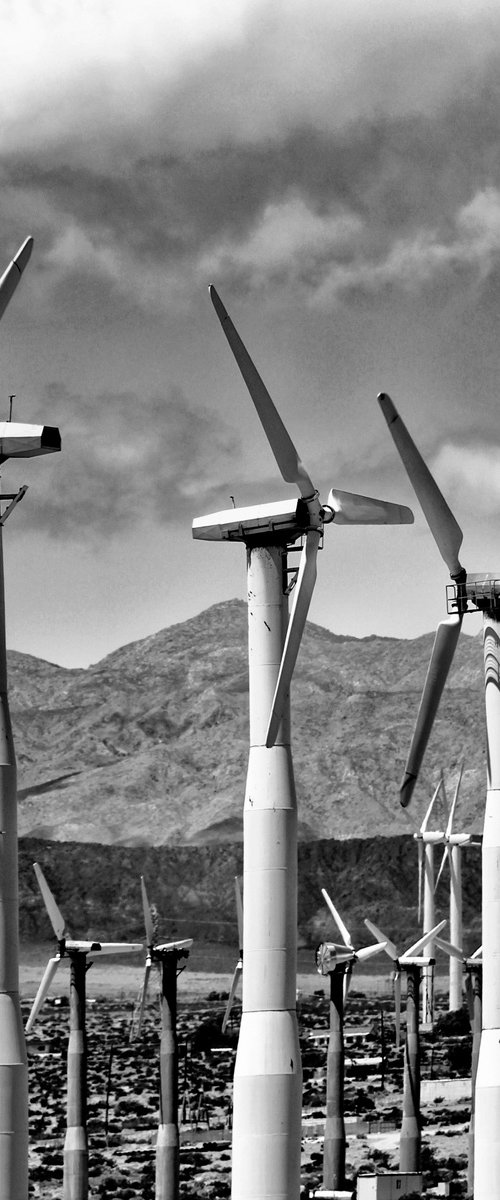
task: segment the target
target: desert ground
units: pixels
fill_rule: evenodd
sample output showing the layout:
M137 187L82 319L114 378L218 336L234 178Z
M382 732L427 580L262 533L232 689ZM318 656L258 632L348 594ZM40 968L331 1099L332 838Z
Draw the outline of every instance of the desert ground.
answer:
M98 1198L154 1200L154 1143L158 1106L159 1013L157 995L152 987L141 1038L129 1045L130 1023L145 969L138 958L133 965L100 961L87 972L89 1195ZM225 1040L220 1030L232 969L193 970L188 963L178 978L180 1200L220 1200L230 1194L231 1130L231 1092L239 1011L236 1007L232 1031ZM379 973L355 975L346 1007L346 1080L347 1182L353 1185L360 1166L373 1171L398 1168L403 1050L395 1050L391 976L388 970L379 966ZM67 963L62 964L28 1043L30 1091L30 1197L54 1200L62 1198L62 1172L65 1123L69 972ZM329 1019L329 984L310 967L313 956L310 951L299 956L298 1006L304 1077L303 1102L302 1193L306 1198L322 1185L322 1131L325 1112L326 1037ZM449 1182L452 1194L465 1196L470 1102L466 1082L451 1103L440 1096L423 1105L422 1162L427 1187ZM464 1013L459 1033L422 1036L422 1080L446 1077L466 1078L470 1069L470 1038ZM20 980L23 1015L26 1019L46 961L54 948L23 947ZM202 965L226 968L235 954L216 946L208 949ZM385 1077L378 1066L367 1072L358 1059L379 1055L381 1022L385 1031ZM445 978L437 981L438 1013L446 1012Z

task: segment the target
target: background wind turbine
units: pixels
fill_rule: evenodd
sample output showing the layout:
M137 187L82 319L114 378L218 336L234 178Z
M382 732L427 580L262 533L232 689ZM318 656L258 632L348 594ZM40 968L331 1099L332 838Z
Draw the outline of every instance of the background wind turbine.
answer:
M5 622L5 598L2 536L3 524L27 489L24 485L17 493L0 495L0 501L9 501L0 516L0 823L2 846L2 865L0 873L0 1026L2 1033L0 1040L0 1074L2 1097L0 1108L0 1193L10 1200L26 1200L28 1193L28 1067L19 996L17 785L16 763L8 700ZM0 463L11 457L29 457L60 450L61 442L58 429L44 426L22 425L6 421L0 423ZM28 237L0 279L0 317L2 317L31 255L33 239Z
M474 1200L500 1200L500 804L500 573L468 574L458 558L463 536L461 529L389 397L381 394L379 400L394 441L425 515L431 532L454 584L448 588L448 609L454 614L438 626L401 790L401 803L407 805L414 788L439 702L456 647L464 615L471 610L483 611L483 636L487 749L487 788L482 857L483 1028L476 1085Z
M463 953L461 947L446 941L438 937L435 942L446 952L450 959L459 964L459 969L465 968L466 995L472 1034L471 1085L471 1111L468 1141L468 1188L471 1195L473 1194L475 1147L475 1096L482 1028L482 945L468 959Z
M385 941L356 950L353 946L351 936L326 890L322 888L322 894L342 939L342 944L327 942L321 943L316 952L316 963L319 974L330 977L330 1028L327 1057L326 1086L326 1114L324 1138L323 1187L331 1192L345 1186L346 1139L344 1113L344 1067L345 1059L344 1036L344 1006L354 965L371 957L385 948Z
M463 940L462 899L462 851L464 846L481 846L482 836L469 833L459 833L452 830L463 771L462 762L445 832L445 847L436 883L437 887L447 859L449 863L450 880L449 923L451 945L461 947ZM449 1010L453 1011L462 1007L462 972L459 958L453 954L449 955Z
M235 996L243 970L243 907L240 882L239 878L235 876L235 891L238 931L239 943L239 955L233 975L230 990L222 1024L222 1033L225 1033L233 1005Z
M433 960L429 957L420 955L420 951L431 943L447 922L443 920L402 953L398 953L396 946L371 920L365 919L366 925L378 941L385 940L385 951L395 964L396 1043L399 1047L401 992L401 971L405 972L407 980L405 1051L404 1056L403 1109L400 1139L400 1171L417 1173L420 1169L421 1147L420 1091L419 993L421 973L424 968L433 966Z
M296 1011L297 843L297 811L290 746L289 689L315 583L317 553L328 524L408 523L414 519L409 509L332 489L323 505L267 390L214 287L210 289L212 301L231 349L249 391L282 477L298 488L300 499L230 510L194 519L193 537L211 540L243 541L246 545L248 593L250 746L244 814L244 961L242 1014L234 1077L234 1111L232 1153L232 1200L261 1200L264 1188L268 1197L299 1197L302 1077ZM298 570L289 572L288 555L299 541L303 541ZM291 573L296 580L289 621L287 605Z
M423 896L423 915L422 932L425 933L434 927L435 921L435 892L434 845L445 843L445 831L429 830L430 819L441 789L444 793L444 784L441 776L423 820L419 832L414 835L418 849L418 921L422 920L422 894ZM423 969L421 979L421 1019L425 1026L432 1026L434 1018L434 973L431 967ZM431 940L427 945L428 955L431 960L434 956L434 946Z
M179 960L187 958L193 942L192 938L159 943L156 914L149 902L144 879L141 875L141 891L147 943L147 953L144 978L140 997L138 1019L131 1033L131 1038L141 1031L151 970L155 968L160 974L160 1008L161 1012L159 1121L156 1148L156 1181L155 1200L178 1200L179 1190L178 1072L177 1005L177 976L179 972Z
M65 920L39 864L35 863L34 868L45 906L57 940L57 954L49 960L31 1010L26 1026L26 1033L30 1033L50 988L54 976L61 962L68 958L70 965L70 1028L67 1063L67 1127L64 1149L64 1166L63 1189L64 1200L86 1200L88 1193L87 1087L87 1054L85 1013L86 1005L86 974L89 959L105 955L135 953L142 949L142 943L106 943L94 940L76 940L69 937Z

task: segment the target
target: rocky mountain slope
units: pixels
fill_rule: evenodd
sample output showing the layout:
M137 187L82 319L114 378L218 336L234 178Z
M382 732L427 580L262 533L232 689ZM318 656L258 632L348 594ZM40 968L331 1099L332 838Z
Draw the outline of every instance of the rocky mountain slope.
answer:
M233 601L211 607L192 619L124 647L86 670L68 670L16 652L9 653L9 693L18 762L20 835L52 840L136 846L184 846L241 842L242 810L248 749L247 651L246 608L242 602ZM387 837L411 831L420 823L441 767L452 786L462 757L466 763L459 810L462 827L482 829L486 764L481 637L462 637L428 750L424 771L409 814L399 808L397 787L407 751L433 639L431 634L412 640L340 637L320 627L307 625L292 687L293 750L302 840Z

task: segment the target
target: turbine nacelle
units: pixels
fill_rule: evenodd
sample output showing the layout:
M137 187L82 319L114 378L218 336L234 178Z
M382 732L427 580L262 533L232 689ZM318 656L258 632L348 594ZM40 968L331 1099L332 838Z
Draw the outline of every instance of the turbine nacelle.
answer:
M61 439L59 431L56 427L42 425L18 423L6 421L0 423L0 463L10 458L27 458L61 451Z

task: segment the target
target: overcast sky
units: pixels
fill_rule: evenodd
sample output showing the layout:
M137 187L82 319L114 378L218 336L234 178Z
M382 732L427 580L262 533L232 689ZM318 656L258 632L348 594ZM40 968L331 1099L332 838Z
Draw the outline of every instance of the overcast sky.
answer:
M206 286L214 282L256 363L323 500L331 485L415 505L414 527L327 530L310 617L338 633L418 636L444 617L447 574L418 509L376 403L377 392L388 390L426 456L464 530L463 562L473 571L500 569L500 152L500 7L491 0L418 0L410 5L397 0L145 0L139 5L128 0L0 0L2 67L0 255L4 267L29 233L36 239L30 265L0 324L3 412L14 392L14 418L60 425L63 454L4 467L2 483L7 492L27 481L29 493L5 526L8 645L66 665L85 666L121 645L188 617L219 600L245 595L244 548L192 542L191 519L217 509L295 494L282 482L211 305Z

